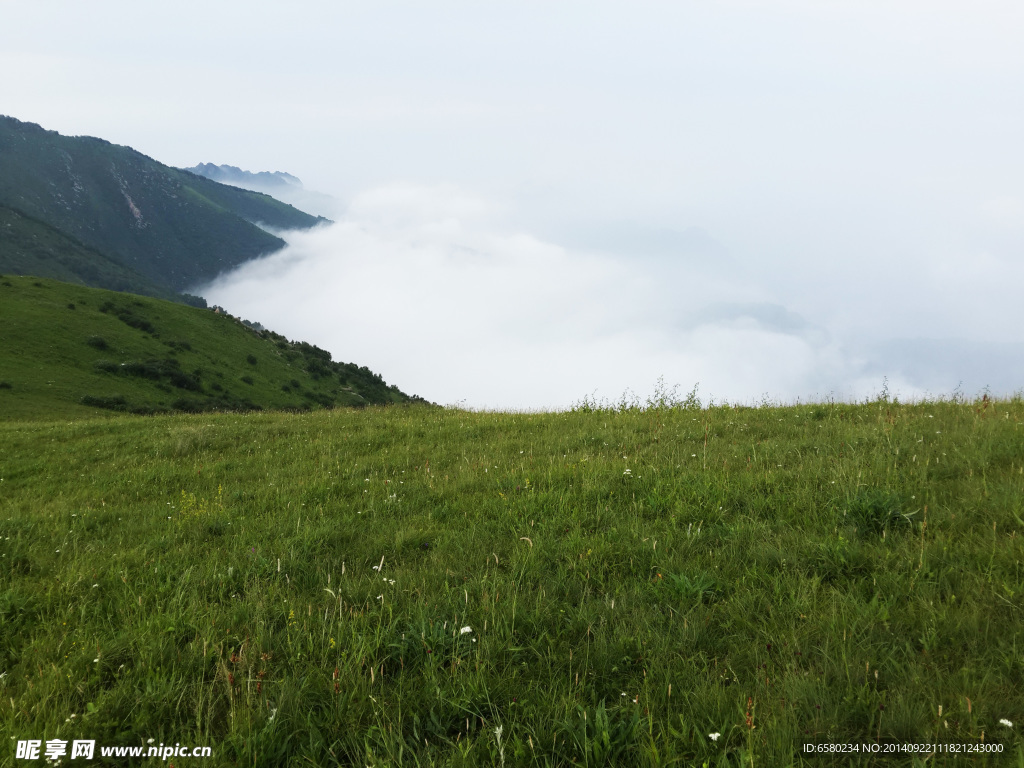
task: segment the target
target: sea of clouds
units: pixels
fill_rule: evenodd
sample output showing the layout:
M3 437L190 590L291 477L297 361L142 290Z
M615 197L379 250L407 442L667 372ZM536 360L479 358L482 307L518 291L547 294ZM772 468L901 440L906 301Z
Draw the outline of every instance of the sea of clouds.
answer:
M509 226L501 208L458 187L390 184L354 195L334 224L307 231L283 233L289 245L280 252L245 265L199 290L212 302L291 337L329 349L336 359L367 366L404 390L436 402L491 409L562 409L585 398L616 401L634 395L645 400L660 381L685 393L698 384L701 398L740 403L867 398L883 390L908 398L952 394L957 387L970 396L985 387L1010 391L1024 372L1019 344L914 333L914 310L927 312L929 282L934 300L944 304L943 284L955 283L961 291L972 289L971 269L957 274L941 263L916 286L871 291L865 279L814 292L856 306L858 290L866 316L861 326L825 312L809 316L787 305L802 294L802 280L767 279L764 272L749 268L701 230L647 233L612 227L591 236L592 246L566 246ZM827 307L830 301L804 301L806 308Z

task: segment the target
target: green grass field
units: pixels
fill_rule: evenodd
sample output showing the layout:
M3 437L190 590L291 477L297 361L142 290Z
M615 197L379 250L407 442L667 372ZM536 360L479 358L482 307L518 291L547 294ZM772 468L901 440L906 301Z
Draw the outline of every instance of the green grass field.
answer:
M308 413L205 414L0 423L0 722L6 737L0 764L13 764L18 739L95 739L99 745L175 744L212 747L212 760L170 758L179 765L559 766L1024 765L1024 402L1014 401L836 404L751 408L587 408L556 414L491 414L413 406ZM816 755L804 753L804 743L874 745L941 743L1002 752Z

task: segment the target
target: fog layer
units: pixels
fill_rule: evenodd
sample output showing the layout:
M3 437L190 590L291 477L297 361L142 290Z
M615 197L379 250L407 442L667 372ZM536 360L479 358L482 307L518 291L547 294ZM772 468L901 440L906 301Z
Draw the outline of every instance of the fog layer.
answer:
M702 397L733 402L866 397L883 389L908 397L990 387L1011 391L1023 372L1019 345L979 340L970 342L928 333L928 320L943 320L932 305L936 289L963 290L964 275L944 281L942 267L918 283L892 291L863 280L819 286L813 300L798 300L807 283L795 275L790 292L744 267L708 234L698 230L630 232L628 227L609 227L608 251L564 246L509 227L501 209L456 187L427 187L405 184L376 188L355 196L338 222L309 232L284 233L290 244L283 251L245 266L200 289L208 299L248 319L331 350L335 358L368 366L402 389L438 402L481 408L566 408L585 397L618 400L626 392L648 397L659 379L685 393L699 382ZM831 322L829 313L814 312L832 302L876 308L857 321ZM920 327L895 327L870 339L879 324L914 315L924 319ZM888 318L878 318L879 297L897 302ZM795 311L789 304L795 298L811 312ZM629 242L638 244L628 257L620 252ZM915 329L923 333L918 340L904 337ZM950 330L949 323L937 322L936 330Z

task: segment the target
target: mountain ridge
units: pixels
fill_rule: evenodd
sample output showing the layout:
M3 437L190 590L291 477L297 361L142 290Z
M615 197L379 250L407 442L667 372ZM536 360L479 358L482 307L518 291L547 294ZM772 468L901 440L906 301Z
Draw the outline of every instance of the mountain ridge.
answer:
M298 177L282 171L264 171L252 172L232 165L208 163L199 164L182 170L225 184L267 194L304 211L323 216L337 216L343 207L340 201L330 195L308 189Z
M200 175L167 166L133 149L95 137L69 137L28 122L0 114L0 205L42 224L100 254L132 274L136 283L156 285L161 292L176 294L212 280L221 273L282 248L286 242L260 227L267 226L279 230L312 228L329 220L305 213L266 194L219 183ZM11 218L0 237L0 271L14 272L14 262L32 262L15 244L27 236L17 231L25 223Z
M232 184L236 181L248 181L255 184L266 185L287 185L303 187L302 181L293 175L283 171L264 171L254 172L242 169L236 166L224 164L219 165L211 163L200 163L195 166L182 169L215 181Z

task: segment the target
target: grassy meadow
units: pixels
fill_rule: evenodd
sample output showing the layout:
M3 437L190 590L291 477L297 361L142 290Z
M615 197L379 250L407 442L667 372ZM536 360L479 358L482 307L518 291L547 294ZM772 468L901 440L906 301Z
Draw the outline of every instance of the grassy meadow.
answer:
M871 403L702 408L666 401L542 414L478 413L413 405L287 413L164 415L0 422L0 727L6 735L0 765L13 764L16 739L95 739L98 745L141 745L148 741L212 747L213 759L171 759L175 765L550 766L1024 765L1024 402L949 400L906 405L881 399ZM806 754L804 743L987 744L999 754Z

